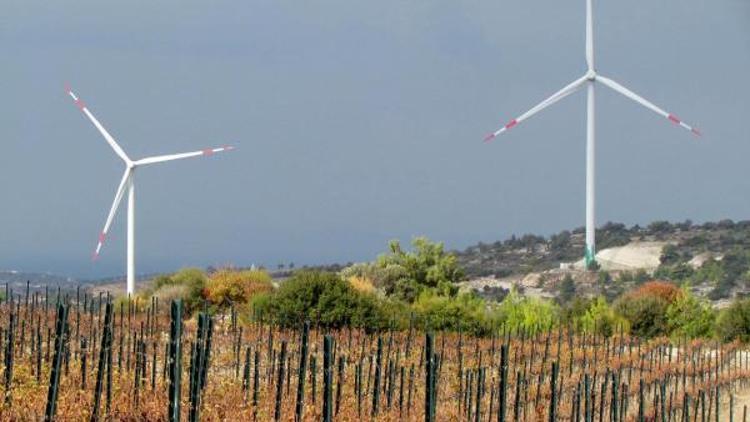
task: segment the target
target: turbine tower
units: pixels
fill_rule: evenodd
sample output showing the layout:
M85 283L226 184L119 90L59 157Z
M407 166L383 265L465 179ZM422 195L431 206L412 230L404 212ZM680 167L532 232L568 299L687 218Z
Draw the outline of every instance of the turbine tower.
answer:
M702 135L697 129L687 124L673 114L667 112L613 80L601 75L596 71L594 57L592 0L586 0L586 38L585 53L587 64L587 72L582 76L518 117L512 120L485 138L485 142L489 142L497 136L513 127L537 113L586 86L587 92L586 191L586 244L584 254L584 265L586 269L591 269L596 263L595 232L595 93L597 82L619 93L696 135Z
M93 255L93 260L98 257L118 208L126 190L128 195L127 220L127 295L133 295L135 290L135 184L134 179L136 169L141 166L193 157L206 156L219 152L232 150L233 146L224 146L216 148L210 148L198 151L149 157L133 161L128 156L77 95L68 88L66 88L67 93L71 96L75 103L94 125L114 151L123 161L125 165L125 169L106 220L103 230L100 232L97 245Z

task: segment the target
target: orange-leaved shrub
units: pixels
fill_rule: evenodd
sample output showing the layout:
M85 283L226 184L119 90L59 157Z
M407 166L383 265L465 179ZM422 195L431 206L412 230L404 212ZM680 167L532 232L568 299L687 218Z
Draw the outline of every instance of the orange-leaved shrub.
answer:
M673 283L665 281L654 280L645 283L624 295L632 298L653 297L657 297L662 299L670 304L680 297L684 293L678 286Z
M671 283L660 281L652 281L646 283L634 290L624 294L615 302L614 307L617 313L629 321L631 332L636 336L647 338L668 335L669 331L667 311L670 305L684 294L679 287Z

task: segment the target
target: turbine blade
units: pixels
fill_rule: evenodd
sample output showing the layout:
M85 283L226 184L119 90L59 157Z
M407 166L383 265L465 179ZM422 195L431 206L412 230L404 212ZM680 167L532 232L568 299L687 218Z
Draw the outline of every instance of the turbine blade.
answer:
M597 80L617 92L651 110L665 118L691 132L697 136L701 136L701 132L696 128L683 122L676 116L663 110L644 98L626 88L620 84L613 80L602 76L597 76Z
M66 87L66 91L72 98L80 110L87 116L109 144L118 156L124 161L129 164L131 161L114 139L107 131L90 111L84 103L71 89Z
M594 70L594 56L593 33L593 21L592 0L586 0L586 6L587 4L586 13L586 58L589 71L590 70Z
M106 239L109 230L125 191L131 182L132 168L127 168L124 173L115 195L115 196L108 215L103 229L100 233L97 245L94 254L94 259L97 258Z
M512 120L499 129L485 137L485 143L490 141L500 134L510 129L525 120L578 90L587 80L586 76L585 76L578 79L566 86L531 109L520 116Z
M199 151L157 156L141 159L134 162L135 165L141 165L150 164L169 161L200 156L209 156L215 153L233 150L234 146L222 146L224 147L210 148Z

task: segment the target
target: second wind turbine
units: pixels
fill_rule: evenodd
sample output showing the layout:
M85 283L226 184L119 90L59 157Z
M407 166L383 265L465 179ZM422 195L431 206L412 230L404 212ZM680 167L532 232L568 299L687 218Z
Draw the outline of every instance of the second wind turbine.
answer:
M485 138L486 142L491 140L542 110L586 86L587 90L587 131L586 154L586 244L584 254L584 265L586 269L593 269L596 265L595 230L595 87L598 82L651 110L681 127L690 131L700 137L698 129L687 124L673 114L667 112L613 80L598 74L595 69L594 56L593 31L592 0L586 0L586 41L585 52L587 64L587 71L585 75L566 86L525 113L509 122Z

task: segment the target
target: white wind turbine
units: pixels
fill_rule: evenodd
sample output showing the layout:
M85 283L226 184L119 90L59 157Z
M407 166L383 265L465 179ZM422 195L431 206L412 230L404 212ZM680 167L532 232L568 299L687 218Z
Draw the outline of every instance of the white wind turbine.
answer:
M79 97L74 94L70 89L66 88L67 93L71 96L77 106L90 120L102 135L115 152L125 162L125 170L117 190L103 229L100 234L93 258L98 257L110 227L120 203L126 190L128 191L127 238L127 293L130 295L134 294L135 286L135 244L134 240L135 218L135 186L134 182L135 170L140 166L193 157L206 156L219 152L232 150L233 146L226 146L198 151L150 157L132 161L123 150L90 111Z
M586 46L585 51L588 70L585 75L566 86L525 113L514 119L486 137L485 142L489 141L539 112L582 88L583 86L587 86L587 132L586 155L586 246L584 256L584 265L588 269L594 264L596 251L595 246L595 89L597 81L608 87L698 136L702 134L695 128L688 125L672 114L667 112L613 80L598 74L595 69L594 58L592 0L586 0Z

